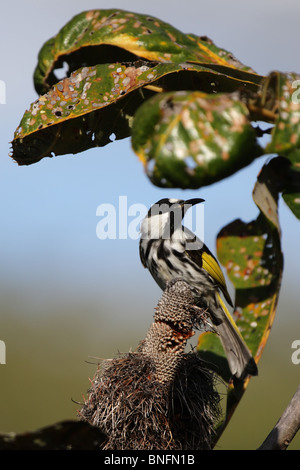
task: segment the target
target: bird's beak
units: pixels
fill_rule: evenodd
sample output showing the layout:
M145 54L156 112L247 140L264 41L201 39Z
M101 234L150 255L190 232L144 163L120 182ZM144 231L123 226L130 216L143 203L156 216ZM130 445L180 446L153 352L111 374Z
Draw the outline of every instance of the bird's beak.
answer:
M192 199L186 200L182 202L183 215L185 214L190 207L203 202L206 200L199 198L194 198Z
M205 202L205 200L200 198L193 198L195 199L191 199L184 201L184 205L190 205L192 206L200 203Z

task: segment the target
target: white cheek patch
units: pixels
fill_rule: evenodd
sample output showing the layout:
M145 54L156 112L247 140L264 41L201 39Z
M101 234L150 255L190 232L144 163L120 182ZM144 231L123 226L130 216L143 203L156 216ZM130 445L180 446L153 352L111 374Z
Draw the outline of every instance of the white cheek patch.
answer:
M165 237L166 229L170 221L169 217L169 213L164 213L166 214L161 214L153 215L144 219L141 225L142 238L152 239L156 239L165 238Z

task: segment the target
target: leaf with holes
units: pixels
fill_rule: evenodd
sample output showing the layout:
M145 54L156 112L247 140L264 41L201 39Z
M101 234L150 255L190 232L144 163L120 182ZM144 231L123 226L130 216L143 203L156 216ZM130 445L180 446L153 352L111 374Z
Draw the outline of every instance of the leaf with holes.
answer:
M173 89L177 87L201 87L209 92L217 90L232 90L239 85L239 80L229 77L222 73L214 71L209 72L206 68L195 64L167 64L139 61L131 64L101 64L91 67L85 67L75 72L54 86L31 105L30 109L25 113L12 141L13 151L12 157L20 164L29 164L39 161L44 157L69 153L77 153L92 147L105 145L111 141L110 137L113 132L118 140L130 135L130 122L138 107L148 98L158 91L165 89Z
M265 346L274 320L283 269L283 259L280 244L280 237L278 232L268 221L261 212L257 219L249 223L245 223L240 220L236 220L221 230L217 238L217 252L219 260L225 267L228 275L235 288L236 297L233 317L256 361L258 362ZM219 340L215 334L211 333L200 334L198 345L198 352L203 359L208 361L212 366L228 383L227 414L218 433L218 437L226 426L249 383L249 377L243 383L231 381L225 354Z
M179 91L171 93L160 94L151 98L139 108L135 116L132 129L132 145L134 150L145 165L146 172L153 183L163 187L198 188L215 182L233 173L247 165L263 152L257 142L255 132L248 119L249 115L246 107L239 99L239 94L207 94L200 92Z
M218 69L222 72L249 83L259 83L261 78L251 68L244 65L234 58L231 53L214 45L212 41L205 37L199 37L192 34L185 34L161 20L154 17L117 9L85 11L75 16L52 38L48 40L40 50L37 66L34 75L35 87L38 93L45 93L54 84L58 81L57 74L58 69L65 65L69 73L84 66L91 66L102 63L125 62L132 62L139 58L166 63L192 61L210 67Z
M30 108L24 115L19 126L16 130L12 144L13 150L12 157L21 165L34 163L47 156L60 155L68 153L77 153L92 147L105 145L110 142L111 133L115 133L117 139L126 137L130 134L129 121L137 106L143 101L143 97L136 94L133 111L131 96L127 96L127 92L139 87L146 82L147 78L139 83L139 77L150 67L129 67L119 64L104 64L92 67L85 67L75 72L69 77L59 82L32 104ZM122 104L118 106L121 97Z

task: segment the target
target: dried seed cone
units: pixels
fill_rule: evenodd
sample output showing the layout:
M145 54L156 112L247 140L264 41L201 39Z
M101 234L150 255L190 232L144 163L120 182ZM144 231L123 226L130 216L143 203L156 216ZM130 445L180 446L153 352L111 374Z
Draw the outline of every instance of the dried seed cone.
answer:
M149 329L145 338L140 344L136 352L124 354L103 363L95 374L87 399L79 412L80 418L100 428L107 437L101 448L107 450L185 450L211 449L215 426L220 414L219 396L215 388L215 375L207 369L195 353L184 354L184 349L188 338L193 334L192 326L199 323L199 311L193 309L194 301L192 292L184 281L178 281L167 288L158 304L155 315L155 321Z
M185 347L185 342L186 342L180 334L175 335L174 331L169 325L162 323L153 323L149 329L145 339L140 345L139 352L152 360L155 369L154 376L155 380L161 383L170 383L174 380L175 374L181 362Z

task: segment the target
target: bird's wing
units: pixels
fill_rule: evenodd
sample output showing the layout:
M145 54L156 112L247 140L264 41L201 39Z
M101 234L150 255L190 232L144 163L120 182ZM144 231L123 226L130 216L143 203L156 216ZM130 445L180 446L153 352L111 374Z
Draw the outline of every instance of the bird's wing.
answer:
M204 243L193 234L185 228L185 230L189 236L194 235L196 249L186 249L185 251L187 255L193 262L207 271L210 276L214 279L219 287L223 293L226 300L231 307L233 304L229 294L226 286L226 282L222 271L218 262L214 256L210 251ZM200 246L200 248L197 247Z

